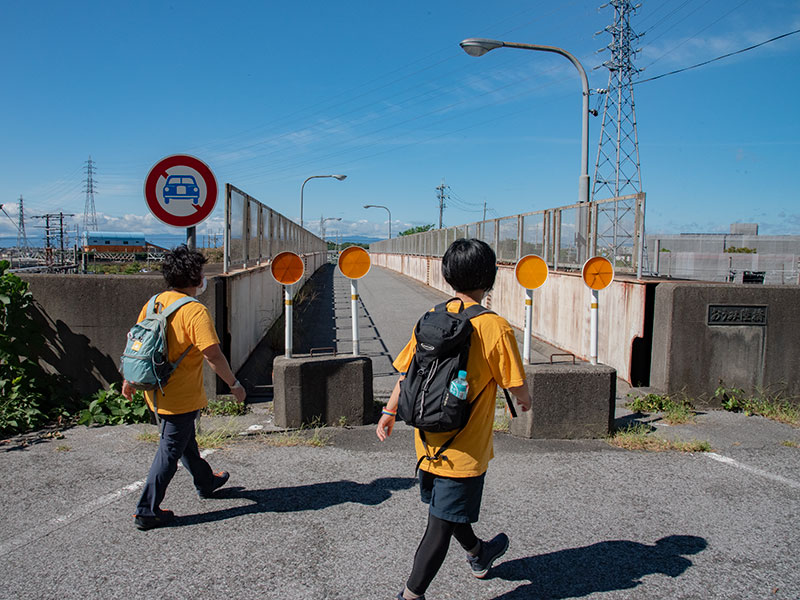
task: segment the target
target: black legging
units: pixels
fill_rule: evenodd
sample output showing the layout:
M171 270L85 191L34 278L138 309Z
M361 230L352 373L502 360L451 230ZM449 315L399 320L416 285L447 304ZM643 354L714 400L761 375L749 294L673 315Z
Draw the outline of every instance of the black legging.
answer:
M480 543L473 531L471 524L467 523L458 523L442 520L429 513L428 523L415 555L412 571L406 583L407 588L416 595L423 595L440 568L448 551L451 536L456 538L460 545L467 551L471 550Z

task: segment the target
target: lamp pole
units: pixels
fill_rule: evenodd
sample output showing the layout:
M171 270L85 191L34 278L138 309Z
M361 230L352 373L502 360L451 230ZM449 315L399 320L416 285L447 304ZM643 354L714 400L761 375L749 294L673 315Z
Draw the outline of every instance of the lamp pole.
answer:
M326 232L325 223L328 221L340 221L343 219L340 217L336 218L334 217L322 218L321 216L320 223L320 236L325 242L325 230Z
M365 209L370 208L382 208L386 210L388 214L388 239L391 239L391 212L386 206L369 204L364 206Z
M303 217L303 197L304 187L307 182L312 179L317 178L334 178L340 181L346 179L347 175L335 174L337 175L317 175L311 176L306 179L301 186L300 211L300 225L302 229L304 224Z
M479 57L496 48L507 47L555 53L566 57L577 69L581 78L582 90L582 116L581 153L581 169L579 179L579 203L585 203L589 201L589 186L588 163L589 94L588 79L585 71L578 59L566 50L556 47L543 45L507 42L482 38L471 38L461 41L460 45L465 52L471 56ZM586 217L581 213L584 211L579 211L579 218ZM581 233L583 228L579 227Z

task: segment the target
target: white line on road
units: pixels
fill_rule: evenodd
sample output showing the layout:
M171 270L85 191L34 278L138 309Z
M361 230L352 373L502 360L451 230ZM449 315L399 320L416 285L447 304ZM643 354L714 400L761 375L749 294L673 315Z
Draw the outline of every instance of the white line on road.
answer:
M800 489L800 483L790 479L765 471L761 469L740 463L733 459L713 452L703 453L707 457L717 461L772 480L789 486L796 489Z
M75 521L104 506L111 504L126 495L141 489L144 485L146 479L142 479L125 486L88 502L72 513L55 517L36 528L32 528L17 536L4 541L0 545L0 556L6 555L15 549L30 543L51 533L62 527ZM213 453L216 449L208 449L201 452L201 457L205 458Z

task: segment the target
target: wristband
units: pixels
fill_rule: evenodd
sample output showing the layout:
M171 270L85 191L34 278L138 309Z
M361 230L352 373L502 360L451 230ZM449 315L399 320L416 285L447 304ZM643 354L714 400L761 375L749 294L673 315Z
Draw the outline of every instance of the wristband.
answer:
M243 387L241 383L240 383L237 378L233 384L229 386L231 390L238 387Z
M386 408L383 408L382 410L382 414L385 415L393 417L397 418L396 417L396 411L392 411Z

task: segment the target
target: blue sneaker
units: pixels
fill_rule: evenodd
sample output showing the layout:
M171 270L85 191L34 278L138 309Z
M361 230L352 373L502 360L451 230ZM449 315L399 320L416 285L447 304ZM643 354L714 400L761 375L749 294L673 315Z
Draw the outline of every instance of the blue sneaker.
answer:
M213 481L210 488L201 490L202 489L197 489L198 496L202 499L212 498L216 490L225 485L230 476L228 472L224 471L214 473Z
M509 539L506 534L501 533L488 541L481 541L479 552L478 556L467 555L467 561L471 567L472 573L476 578L485 578L495 560L502 556L507 550L509 546Z

